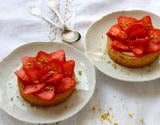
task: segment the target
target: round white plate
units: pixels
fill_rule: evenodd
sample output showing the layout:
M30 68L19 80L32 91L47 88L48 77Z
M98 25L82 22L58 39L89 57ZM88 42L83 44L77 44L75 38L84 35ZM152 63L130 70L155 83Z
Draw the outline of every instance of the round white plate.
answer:
M91 97L94 91L95 87L95 72L94 67L92 64L84 54L78 50L68 45L63 43L49 42L32 42L34 43L27 44L20 47L16 49L0 63L0 107L7 113L11 116L17 119L25 122L34 123L52 123L64 120L72 116L83 108L87 103ZM59 49L63 49L65 50L67 59L74 59L76 63L75 70L76 78L77 78L79 82L77 86L76 87L77 91L74 92L70 98L63 103L58 105L54 107L46 108L32 106L28 103L22 99L19 93L17 85L17 79L14 73L20 66L21 64L20 58L27 55L32 56L33 56L40 50L48 52L52 52Z
M159 59L154 62L151 66L147 66L143 68L133 69L124 67L117 64L112 61L106 52L106 42L107 44L106 36L106 32L112 25L116 23L117 19L117 17L122 15L125 16L130 16L138 18L142 18L143 16L150 15L152 19L153 24L156 28L160 27L160 17L152 13L141 10L131 10L127 11L120 11L109 14L105 16L91 25L86 35L86 52L89 57L91 60L100 71L107 75L111 77L119 80L136 82L147 81L156 79L160 77L160 61Z

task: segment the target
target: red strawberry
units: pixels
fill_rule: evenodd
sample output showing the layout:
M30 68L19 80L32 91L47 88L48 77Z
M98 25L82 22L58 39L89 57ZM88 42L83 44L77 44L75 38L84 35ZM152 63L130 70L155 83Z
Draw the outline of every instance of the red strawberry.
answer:
M73 79L69 77L65 77L65 79L64 77L58 85L57 83L56 90L55 88L56 93L62 93L70 89L75 87L76 83L77 82Z
M24 88L23 93L26 94L31 94L39 91L46 85L43 83L39 84L26 85Z

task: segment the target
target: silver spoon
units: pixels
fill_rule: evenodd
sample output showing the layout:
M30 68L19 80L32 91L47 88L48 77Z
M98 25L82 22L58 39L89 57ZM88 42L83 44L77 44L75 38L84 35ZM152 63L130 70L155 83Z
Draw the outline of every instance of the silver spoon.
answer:
M30 7L30 11L33 15L38 17L51 24L52 25L53 25L61 29L62 31L62 37L65 42L72 43L78 41L81 37L81 35L77 32L70 30L63 24L62 23L63 27L60 26L55 23L46 16L39 7ZM63 18L59 19L62 20L62 19Z

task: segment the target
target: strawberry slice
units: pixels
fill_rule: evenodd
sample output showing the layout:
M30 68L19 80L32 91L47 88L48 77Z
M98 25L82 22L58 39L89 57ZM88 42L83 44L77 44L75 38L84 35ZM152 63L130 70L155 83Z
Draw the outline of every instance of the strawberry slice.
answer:
M111 45L113 49L114 49L121 52L129 52L130 50L127 45L123 42L118 40L113 40L112 43L112 45Z
M54 73L55 72L50 71L48 72L41 77L39 81L42 82L46 82L46 80L51 79L49 78L53 78L52 77Z
M36 63L35 63L37 68L42 68L46 66L50 58L50 55L48 53L41 51L39 51L36 57L36 61L37 59Z
M32 68L30 69L25 69L25 72L33 82L39 80L40 77L41 79L42 74L40 74L38 70L36 68Z
M48 100L46 101L52 100L55 96L55 90L53 86L46 86L43 90L35 94L36 96L37 94L37 97L41 98L39 99Z
M58 60L52 59L48 64L47 66L50 72L51 71L54 73L52 74L62 73L63 71L62 65L60 61Z
M149 37L153 42L158 43L160 42L160 29L153 29L148 32Z
M160 42L158 43L153 42L155 41L150 41L147 48L147 53L151 53L160 51Z
M141 20L140 18L141 23L142 21L146 29L151 30L149 29L153 29L152 20L151 22L151 17L150 16L147 16L143 17Z
M142 38L146 37L147 33L147 31L141 28L139 28L134 30L128 34L128 38L133 39Z
M56 51L52 53L50 53L51 58L55 60L59 60L61 62L65 62L66 58L65 60L65 51L63 50L59 50L57 51Z
M64 61L63 66L64 74L67 76L73 76L74 72L75 62L74 60L69 60L65 62Z
M33 57L26 56L21 59L23 64L23 68L26 69L30 69L35 67L35 63L36 59Z
M64 77L66 78L63 78L59 84L57 84L55 91L57 93L62 93L70 89L75 87L76 83L77 82L73 79L69 77Z
M108 36L112 39L126 40L127 38L127 34L122 30L121 30L119 25L117 24L116 24L112 26L107 33Z
M126 33L129 34L133 31L137 29L144 29L144 26L142 22L137 22L131 25L126 29Z
M47 80L46 79L45 83L49 84L52 83L50 84L55 84L56 83L62 79L64 75L62 74L56 74L54 75Z
M119 16L118 19L118 24L122 30L126 31L127 30L129 26L133 25L137 20L135 18L131 17L123 16Z
M41 84L37 84L27 85L24 87L23 94L31 94L39 91L46 85L43 83Z
M31 83L31 81L29 77L27 75L23 69L19 69L21 70L17 70L15 73L17 77L25 83Z
M128 45L132 52L137 56L142 56L146 53L146 49L148 44L150 41L150 39L148 38L142 38L144 39L140 39L128 41Z

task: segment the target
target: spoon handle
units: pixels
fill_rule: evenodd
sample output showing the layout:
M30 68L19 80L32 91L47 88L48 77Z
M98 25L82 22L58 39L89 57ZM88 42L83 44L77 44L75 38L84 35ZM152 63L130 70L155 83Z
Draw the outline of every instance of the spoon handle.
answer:
M39 17L41 18L45 21L51 24L51 25L55 25L54 26L63 30L62 27L61 27L55 23L50 19L47 17L43 15L44 16Z
M49 2L48 0L48 4L47 4L50 9L56 14L60 21L63 26L65 26L65 23L62 17L55 6L56 5L51 5L56 3L52 2Z

